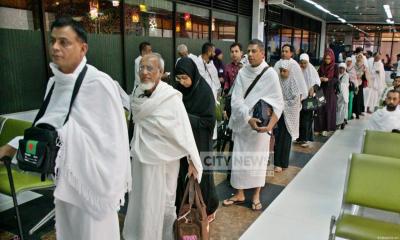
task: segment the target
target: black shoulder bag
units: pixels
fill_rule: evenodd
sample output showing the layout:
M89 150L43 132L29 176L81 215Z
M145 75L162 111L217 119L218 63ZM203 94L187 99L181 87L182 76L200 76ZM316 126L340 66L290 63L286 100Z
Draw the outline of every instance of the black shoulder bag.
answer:
M31 127L25 130L23 139L19 141L19 146L17 156L18 165L21 170L41 173L41 181L45 180L46 175L50 174L54 174L55 162L59 148L57 144L58 138L58 134L55 128L49 124L41 123L35 126L36 123L44 114L50 101L51 96L54 89L55 83L54 83L48 93ZM64 125L68 121L72 106L87 70L87 66L86 65L80 73L75 83L70 104L68 113L64 122Z
M257 124L260 127L266 127L268 124L270 120L273 110L272 106L263 100L261 99L254 105L253 116L251 117L259 119L261 122ZM255 79L249 87L246 92L244 96L244 98L246 98L254 87L261 77L267 70L270 66L266 66L262 71Z

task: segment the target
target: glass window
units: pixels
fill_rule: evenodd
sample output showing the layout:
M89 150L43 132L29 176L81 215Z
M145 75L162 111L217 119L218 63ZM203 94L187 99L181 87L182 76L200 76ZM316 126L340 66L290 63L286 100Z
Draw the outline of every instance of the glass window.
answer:
M385 32L387 33L382 33L381 38L381 44L380 49L381 55L384 60L385 67L391 67L391 62L393 62L393 60L391 58L391 53L392 43L393 33L389 32Z
M69 1L51 0L44 1L45 17L46 30L50 31L51 23L57 18L64 15L71 15L76 20L81 22L88 33L106 33L111 34L116 33L120 33L120 19L119 15L120 11L119 1L95 0L87 1L71 0Z
M176 33L177 37L183 38L204 39L208 39L209 35L208 36L209 27L208 29L209 23L209 10L192 6L177 4L176 23Z
M127 34L132 34L135 36L144 36L157 37L172 38L172 3L167 1L159 0L152 1L148 0L126 0L125 3L125 30Z
M301 50L302 48L303 52L307 53L309 50L309 46L310 48L309 43L310 39L309 36L309 32L304 30L303 29L302 38L302 45Z
M267 46L270 50L270 57L267 56L267 58L269 58L271 62L275 62L279 60L280 58L280 30L281 26L275 23L270 22L268 25L269 27L267 39Z
M32 2L25 0L20 1L2 1L0 4L0 28L7 29L31 30L40 30L40 25L39 27L38 21L34 21L32 9Z
M212 24L211 28L212 34L212 39L226 41L230 41L234 42L236 38L236 26L237 22L236 20L236 16L231 15L214 11L213 14Z
M295 53L297 56L300 55L301 51L301 45L302 31L300 30L294 30L293 42L293 46L295 50Z
M293 29L283 28L282 30L281 28L282 35L281 46L285 45L286 44L292 44L292 33Z
M393 64L397 63L397 54L399 54L400 52L400 34L399 32L395 32L397 33L394 33L393 44L392 48L392 52L391 63Z
M319 35L318 34L313 32L309 32L309 47L307 53L311 58L315 58L317 57L318 39Z

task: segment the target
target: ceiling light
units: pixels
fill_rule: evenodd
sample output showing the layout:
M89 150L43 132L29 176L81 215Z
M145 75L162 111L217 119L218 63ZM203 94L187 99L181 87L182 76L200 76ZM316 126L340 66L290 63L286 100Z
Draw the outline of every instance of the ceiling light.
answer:
M389 19L393 18L390 8L390 6L388 5L383 5L385 11L387 16Z
M315 1L309 0L302 0L313 5L318 9L338 19L340 22L345 23L346 23L346 20L333 13L332 13L328 10L326 9L322 6L317 3L313 2Z

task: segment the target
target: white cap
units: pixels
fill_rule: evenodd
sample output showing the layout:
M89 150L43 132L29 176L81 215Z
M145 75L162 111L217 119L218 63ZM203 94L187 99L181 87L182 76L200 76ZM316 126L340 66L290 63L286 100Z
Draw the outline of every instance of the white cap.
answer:
M346 63L348 61L352 61L352 58L351 57L347 57L346 59Z
M309 55L305 53L304 53L300 55L300 61L303 60L307 61L308 63L309 61Z
M344 63L340 63L339 66L340 69L341 67L346 69L347 67L348 66Z

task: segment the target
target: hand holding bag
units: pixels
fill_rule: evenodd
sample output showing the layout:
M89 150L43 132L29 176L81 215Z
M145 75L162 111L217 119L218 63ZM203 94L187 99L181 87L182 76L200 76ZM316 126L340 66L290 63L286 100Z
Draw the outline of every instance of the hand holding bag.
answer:
M201 192L199 184L194 178L195 177L190 177L187 185L179 211L178 217L174 224L175 236L175 240L209 240L209 225L207 217L206 208Z

